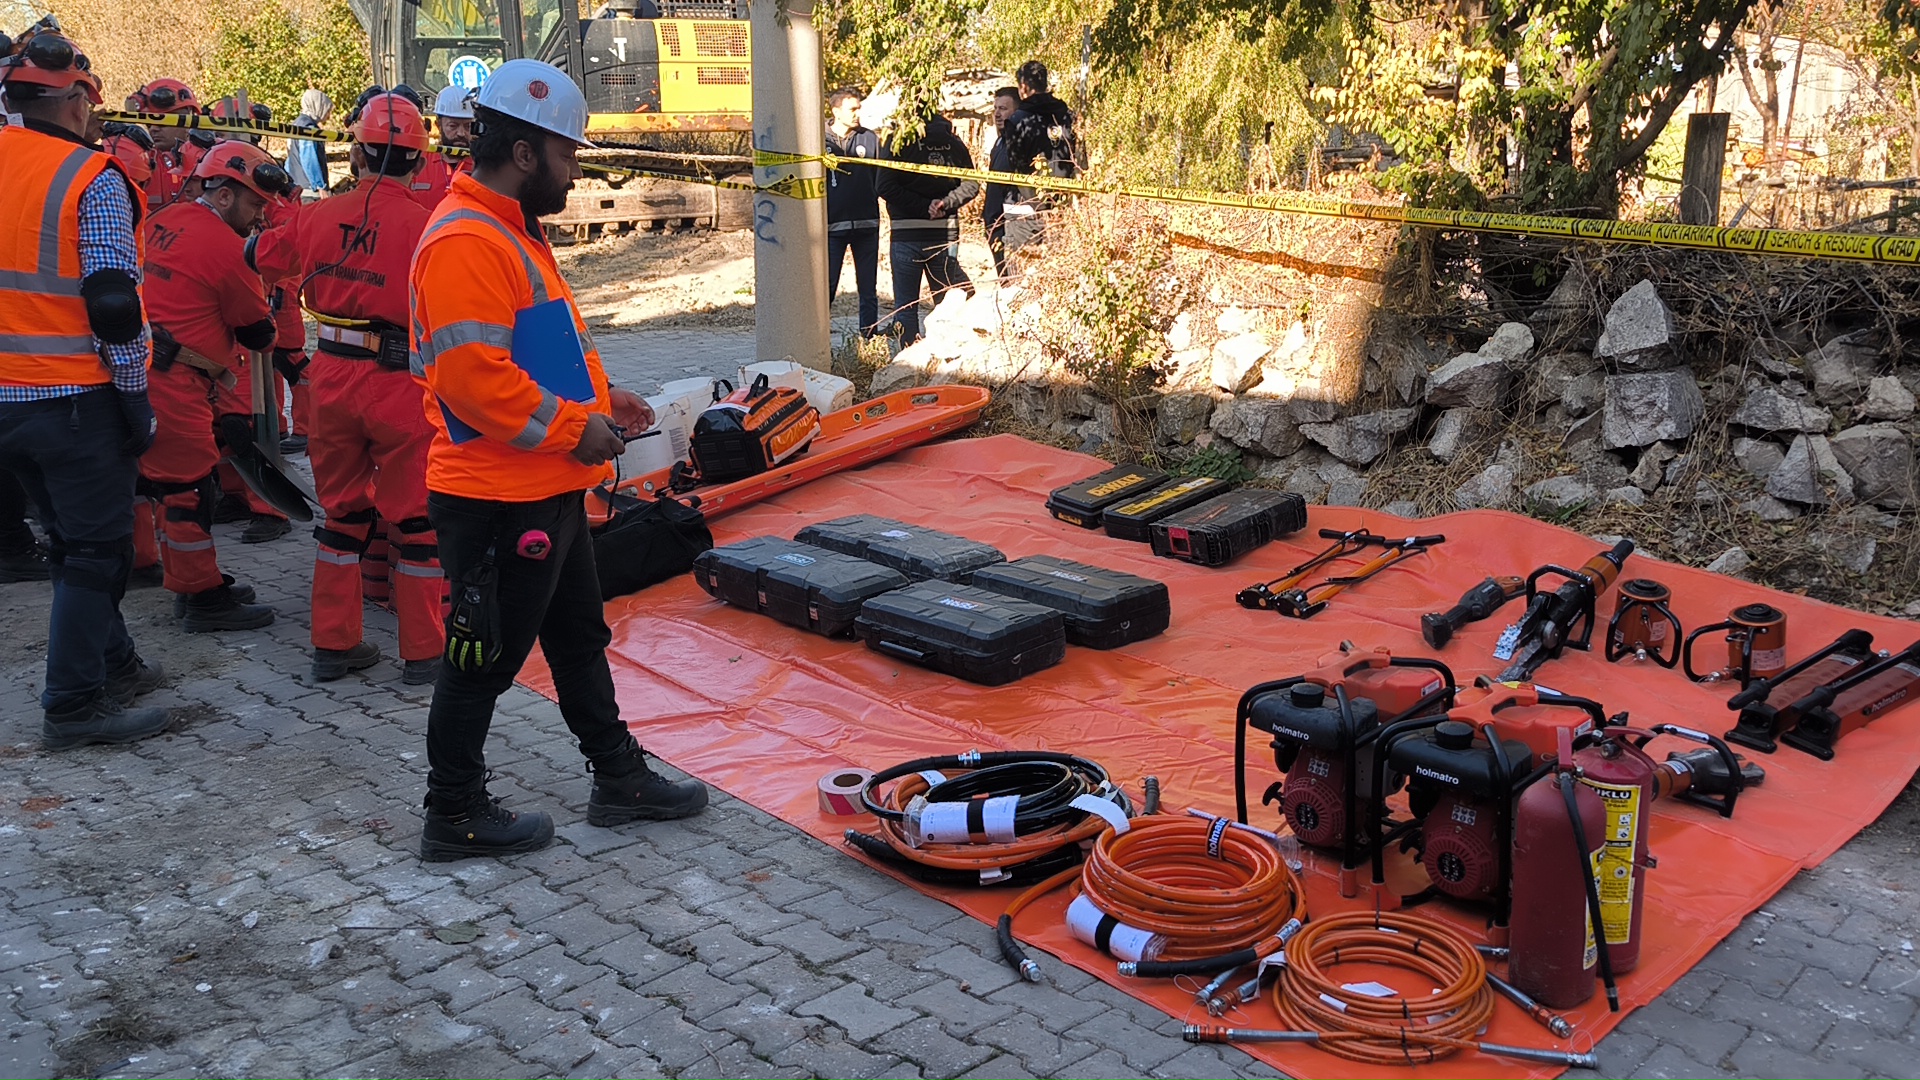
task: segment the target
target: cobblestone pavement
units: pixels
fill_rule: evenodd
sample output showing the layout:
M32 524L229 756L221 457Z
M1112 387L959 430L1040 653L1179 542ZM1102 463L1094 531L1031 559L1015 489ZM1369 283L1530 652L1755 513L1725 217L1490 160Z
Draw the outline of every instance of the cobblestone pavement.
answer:
M330 685L306 681L310 543L299 535L251 548L219 526L223 563L282 613L267 631L191 637L173 631L168 594L138 590L125 605L141 648L174 675L152 701L176 709L171 733L135 746L44 754L37 744L47 586L0 585L0 719L0 994L4 994L0 1076L321 1075L366 1076L1276 1076L1235 1048L1183 1045L1177 1021L1062 963L1046 963L1051 983L1022 984L997 960L990 928L727 796L690 821L598 829L583 822L588 780L553 705L518 688L503 699L488 751L508 805L554 811L560 837L549 850L505 860L426 865L417 861L426 694L402 687L391 662ZM1608 1075L1912 1076L1916 1065L1920 802L1911 788L1880 823L1752 916L1693 972L1598 1047ZM392 653L392 620L370 612L369 636Z

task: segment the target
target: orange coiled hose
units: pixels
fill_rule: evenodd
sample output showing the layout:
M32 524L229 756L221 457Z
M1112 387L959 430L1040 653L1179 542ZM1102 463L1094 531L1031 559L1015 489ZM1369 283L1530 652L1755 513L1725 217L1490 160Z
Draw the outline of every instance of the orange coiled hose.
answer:
M1327 1052L1366 1064L1407 1065L1427 1063L1477 1045L1478 1034L1491 1018L1494 1004L1482 956L1464 936L1437 921L1406 914L1357 912L1320 918L1307 925L1287 946L1285 969L1272 991L1272 1000L1284 1023L1292 1029L1324 1033L1318 1044ZM1408 970L1432 982L1439 991L1381 998L1346 989L1328 969L1350 963L1366 963Z
M1101 834L1081 871L1081 891L1104 913L1124 923L1165 937L1161 961L1205 959L1251 948L1262 957L1282 947L1277 935L1289 922L1306 918L1303 886L1268 840L1210 820L1181 816L1152 816L1134 819L1129 830L1119 835L1109 828Z

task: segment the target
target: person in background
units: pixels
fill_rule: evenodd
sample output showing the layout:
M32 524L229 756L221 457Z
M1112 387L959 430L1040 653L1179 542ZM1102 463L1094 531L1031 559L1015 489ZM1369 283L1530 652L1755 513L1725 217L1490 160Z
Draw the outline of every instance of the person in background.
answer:
M152 176L146 185L147 205L150 210L156 210L176 200L192 170L188 157L187 128L157 126L150 129L154 150ZM154 114L189 115L199 113L199 100L188 85L178 79L158 78L149 82L131 97L140 103L137 111Z
M159 687L165 675L139 657L120 610L131 565L136 461L154 442L155 420L148 396L149 337L141 295L137 192L114 158L82 142L102 97L86 56L61 34L39 33L19 52L0 60L0 89L19 121L0 128L0 325L10 332L0 339L0 466L31 495L50 538L51 605L47 628L41 745L55 751L93 743L127 743L161 733L171 720L164 708L131 708L135 699Z
M829 228L829 304L837 293L841 271L848 253L852 254L858 298L858 326L862 337L872 337L879 321L877 287L880 214L875 167L858 165L837 167L827 174L827 204ZM861 94L853 88L841 88L829 96L830 119L825 138L827 151L840 157L876 160L882 155L878 135L860 125Z
M599 354L537 219L564 209L573 180L582 175L575 153L586 143L587 102L567 73L539 61L514 58L493 71L476 98L472 174L457 177L428 224L410 265L412 368L434 430L427 466L428 511L455 600L447 625L448 642L427 720L428 778L420 854L427 862L530 851L550 844L555 826L546 812L509 812L488 792L485 747L495 707L538 641L550 670L561 713L593 773L586 820L596 826L688 816L706 807L709 793L697 779L672 780L655 773L621 714L606 653L610 642L583 495L613 477L609 463L624 452L623 430L639 434L655 420L643 398L607 384ZM569 320L577 333L593 397L583 402L559 398L529 373L551 357L513 353L514 327L524 318Z
M1007 201L1016 190L1009 184L987 183L982 204L982 216L986 237L998 279L1005 283L1009 278L1004 242L1005 232L1004 209ZM992 115L995 137L989 152L989 171L1008 172L1008 143L1005 137L1005 123L1019 107L1020 95L1017 87L1009 86L995 90Z
M1004 125L1008 170L1016 174L1071 178L1078 174L1078 148L1072 111L1048 90L1049 72L1043 63L1034 60L1023 63L1016 74L1021 103ZM1008 198L1004 208L1006 257L1011 261L1019 250L1043 239L1047 212L1053 205L1053 199L1045 192L1026 186Z
M928 281L936 305L948 291L959 287L971 297L975 288L958 261L959 222L957 212L981 192L978 182L882 168L877 193L885 203L891 228L890 258L892 270L895 325L899 327L903 347L920 339L919 304L922 277ZM925 119L921 136L885 156L908 163L972 169L972 156L947 119L931 112Z
M439 92L433 109L438 142L441 146L464 149L470 145L472 122L471 92L451 84ZM471 172L471 158L464 155L453 161L440 152L429 151L423 155L421 168L408 179L411 196L428 210L434 209L445 195L454 176L462 172Z
M294 185L302 191L304 199L313 200L326 197L330 186L324 144L315 140L291 139L286 165ZM293 121L296 126L321 126L331 116L333 104L329 96L319 88L310 88L303 92L300 101L300 112Z
M253 603L253 589L221 573L211 531L219 452L214 431L221 398L236 397L247 376L236 360L243 350L262 351L272 347L277 332L260 276L246 263L243 239L262 221L269 198L290 185L284 169L262 150L242 141L217 144L198 168L205 192L195 201L170 204L146 223L146 298L156 337L151 390L160 428L152 450L141 460L141 474L161 497L165 586L179 597L183 629L192 632L263 628L274 620L273 608Z
M425 121L415 107L395 94L368 102L353 130L356 185L333 200L306 208L289 225L262 233L249 250L264 278L304 283L303 301L318 317L318 351L308 370L313 384L310 455L314 486L327 520L313 531L318 542L311 595L314 682L330 682L380 662L382 652L364 634L362 566L376 510L396 528L398 561L393 582L404 683L429 686L436 677L444 642L443 579L427 508L426 467L433 433L411 374L408 349L409 265L429 215L406 188L430 142Z

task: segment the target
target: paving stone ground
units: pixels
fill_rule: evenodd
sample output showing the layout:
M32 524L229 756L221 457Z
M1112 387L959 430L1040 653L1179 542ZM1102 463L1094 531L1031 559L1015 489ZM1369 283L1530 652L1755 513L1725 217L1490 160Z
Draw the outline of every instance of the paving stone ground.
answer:
M401 685L391 662L333 684L309 683L306 614L312 543L299 534L254 548L218 526L222 563L282 613L266 631L187 637L174 630L167 593L136 590L125 605L143 653L166 664L173 680L150 700L176 711L171 732L135 746L45 753L37 745L47 586L0 585L0 997L0 1076L816 1076L820 1077L1277 1076L1235 1048L1184 1045L1178 1021L1069 966L1048 962L1049 984L1022 984L1001 968L988 927L719 792L708 812L687 821L598 830L583 821L588 780L553 704L519 688L504 696L489 746L496 795L556 814L559 838L549 850L508 859L425 865L417 859L427 694ZM1612 1076L1912 1076L1920 1057L1919 869L1920 799L1911 787L1879 823L1764 906L1655 1004L1634 1014L1598 1050ZM368 637L393 652L392 619L370 611Z

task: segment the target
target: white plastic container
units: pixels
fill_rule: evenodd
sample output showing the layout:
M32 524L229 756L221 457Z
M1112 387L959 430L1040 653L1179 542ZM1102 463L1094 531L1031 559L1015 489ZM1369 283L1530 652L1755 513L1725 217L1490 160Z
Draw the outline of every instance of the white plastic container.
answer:
M695 406L694 395L684 394L676 396L664 393L645 398L655 415L654 430L664 435L662 440L673 460L685 460L688 456L694 422L703 406Z
M668 430L657 427L638 436L627 445L627 451L621 460L621 470L628 475L636 476L671 467L681 456L674 454Z
M788 387L805 395L807 387L806 370L802 365L790 360L759 361L745 365L740 370L740 379L738 387L743 389L752 385L760 375L765 375L771 387Z

